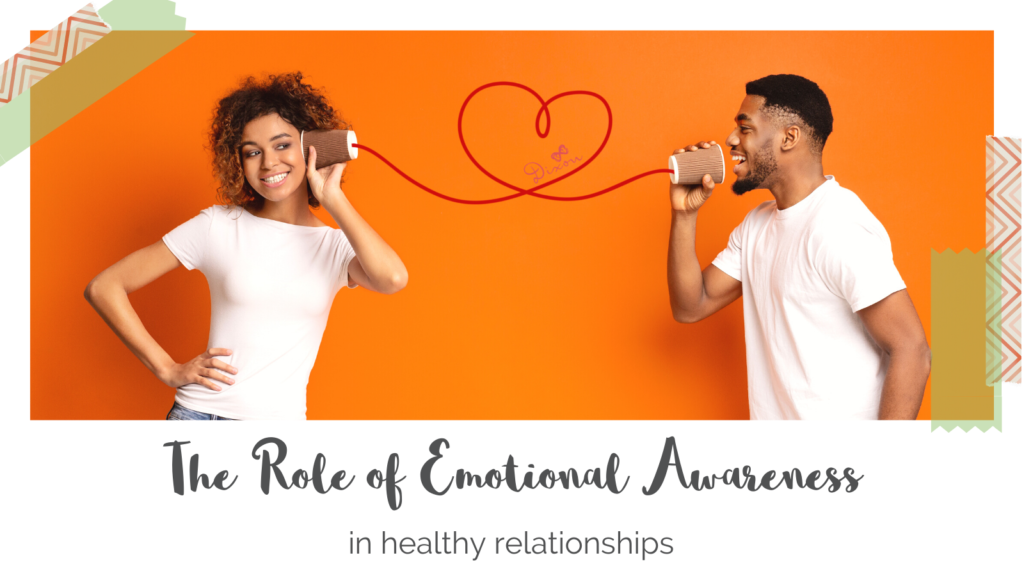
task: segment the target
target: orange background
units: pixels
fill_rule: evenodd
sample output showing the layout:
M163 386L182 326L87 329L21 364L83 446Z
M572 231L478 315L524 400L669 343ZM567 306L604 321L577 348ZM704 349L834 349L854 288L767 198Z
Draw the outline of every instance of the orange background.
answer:
M210 156L204 147L214 105L246 75L301 70L316 87L321 85L364 142L431 188L468 199L509 194L474 168L460 147L455 124L463 99L479 85L500 80L522 82L547 97L568 90L593 90L608 99L614 115L612 134L604 152L586 169L542 192L562 196L590 193L644 171L665 167L672 149L703 139L725 140L748 81L773 73L797 73L818 82L830 99L836 123L824 153L825 172L858 194L889 231L897 264L927 331L930 327L929 250L984 248L984 136L993 131L993 37L991 32L657 32L201 32L37 143L32 149L31 274L31 414L34 419L162 419L172 404L173 391L162 384L124 347L82 297L86 284L99 272L134 250L144 247L215 202ZM665 270L670 217L666 174L657 174L593 200L557 203L526 197L495 205L466 206L440 200L414 187L366 152L347 170L345 190L355 207L400 254L411 273L408 288L393 297L346 289L337 296L308 388L309 419L745 419L748 415L742 311L739 301L695 326L676 324L669 309ZM533 185L521 170L530 161L552 166L549 155L562 145L586 159L600 142L606 124L602 106L587 97L564 98L552 106L552 135L541 141L531 133L537 106L524 92L500 87L480 94L466 109L465 140L480 162L516 186ZM211 307L204 275L180 268L130 296L151 335L179 362L192 358L206 347ZM697 253L703 265L709 264L748 210L771 197L766 190L737 197L730 192L732 161L726 180L700 214ZM927 394L921 418L931 415Z

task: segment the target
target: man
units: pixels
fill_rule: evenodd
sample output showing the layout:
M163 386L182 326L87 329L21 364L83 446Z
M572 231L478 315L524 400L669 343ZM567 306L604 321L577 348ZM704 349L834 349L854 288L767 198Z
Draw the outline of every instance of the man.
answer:
M854 193L843 188L822 169L822 150L832 129L832 113L827 97L815 83L796 75L772 75L746 84L746 96L735 119L736 127L726 141L736 162L733 190L737 195L766 187L776 199L754 208L731 234L727 248L702 272L695 251L697 213L715 188L710 176L705 174L702 185L669 187L673 212L668 263L669 292L674 316L679 322L699 322L743 295L749 402L751 419L915 419L930 370L930 352L921 323L893 261L890 240L884 228ZM712 141L690 146L676 153L711 147Z

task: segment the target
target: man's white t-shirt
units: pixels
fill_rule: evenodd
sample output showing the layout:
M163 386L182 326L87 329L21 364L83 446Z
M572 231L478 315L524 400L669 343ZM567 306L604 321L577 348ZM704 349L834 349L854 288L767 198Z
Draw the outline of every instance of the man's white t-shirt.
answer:
M728 246L713 260L713 265L742 283L749 398L751 419L877 419L881 393L889 358L872 339L856 312L906 287L893 262L890 240L883 226L852 191L844 189L829 175L826 181L802 201L784 210L778 210L775 201L765 202L750 212L730 236Z
M198 269L207 277L211 295L211 323L207 348L228 348L234 354L217 358L238 369L234 384L217 383L223 389L217 392L195 383L178 388L174 401L189 409L233 419L305 419L306 409L306 388L335 295L348 281L348 266L355 254L345 235L335 228L298 226L254 216L240 207L212 206L165 235L162 240L187 270Z

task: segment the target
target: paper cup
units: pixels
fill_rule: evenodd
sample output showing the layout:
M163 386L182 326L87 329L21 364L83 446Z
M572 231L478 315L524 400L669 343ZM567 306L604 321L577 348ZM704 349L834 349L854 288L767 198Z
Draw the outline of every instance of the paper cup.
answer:
M708 173L716 184L723 183L725 175L725 165L723 151L719 145L715 144L707 148L700 148L694 152L685 152L673 155L669 157L670 180L673 184L688 185L700 185L704 175Z
M358 157L358 148L354 147L357 142L355 132L346 130L319 130L300 133L300 143L304 160L308 160L308 149L311 145L315 147L317 155L316 170L337 163L343 163Z

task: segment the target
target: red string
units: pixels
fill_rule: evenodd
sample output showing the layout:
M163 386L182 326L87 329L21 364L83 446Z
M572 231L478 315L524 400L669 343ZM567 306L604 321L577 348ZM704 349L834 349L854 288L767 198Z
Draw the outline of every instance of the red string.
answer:
M673 173L670 169L652 170L635 176L599 191L584 195L563 197L537 193L536 191L566 178L590 164L602 152L610 137L612 125L612 115L611 108L607 100L597 93L588 91L566 91L545 100L534 90L522 84L502 81L489 83L479 87L469 94L461 106L458 119L458 132L461 145L468 158L480 171L499 184L516 192L506 196L481 200L467 200L449 196L431 189L406 174L373 149L361 144L354 144L356 148L365 150L378 158L404 178L421 189L445 200L465 204L488 204L501 202L528 195L547 200L560 201L570 201L583 200L599 196L644 177L659 173ZM567 96L581 95L595 98L603 104L607 113L607 130L600 145L592 156L569 172L529 189L520 188L502 180L489 172L477 161L470 151L463 134L462 125L465 109L472 98L481 91L498 86L512 87L526 91L536 98L540 105L535 121L535 131L540 138L547 138L552 124L548 107L552 102ZM541 129L542 116L546 125Z
M599 191L588 194L576 196L553 196L534 192L535 189L524 190L501 197L478 200L469 200L450 196L434 190L424 185L408 175L379 153L371 148L363 144L355 144L354 146L375 156L401 176L417 187L435 196L448 201L462 204L477 205L497 203L514 199L524 195L528 195L547 200L560 201L573 201L590 199L612 191L644 177L660 173L672 173L671 169L660 169L648 171L632 177Z

